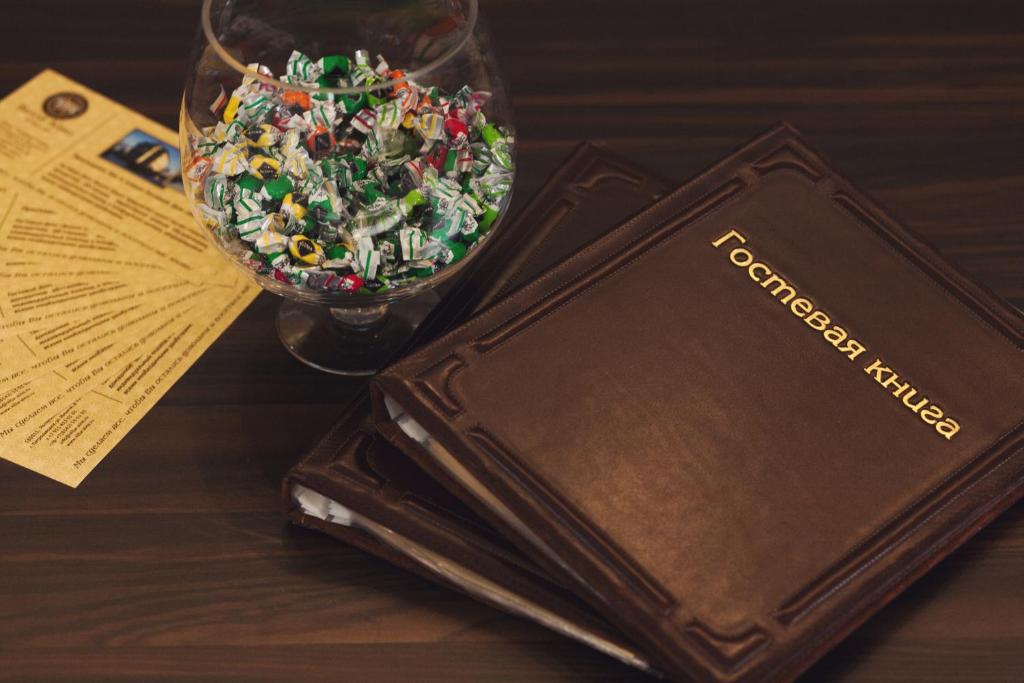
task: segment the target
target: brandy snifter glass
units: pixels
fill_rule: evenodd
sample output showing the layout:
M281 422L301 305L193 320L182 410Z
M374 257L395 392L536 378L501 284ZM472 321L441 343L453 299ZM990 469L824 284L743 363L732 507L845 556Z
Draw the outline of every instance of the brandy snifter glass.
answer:
M391 360L439 298L437 289L466 269L499 229L510 202L514 171L514 135L509 101L475 0L304 1L300 0L205 0L183 95L179 130L185 188L194 216L224 255L265 289L283 297L276 328L285 347L302 362L330 373L371 375ZM460 202L467 208L456 231L451 206ZM258 236L244 234L243 222L262 225ZM410 247L400 241L412 235L424 244ZM404 100L413 87L415 105ZM402 124L383 122L397 114Z

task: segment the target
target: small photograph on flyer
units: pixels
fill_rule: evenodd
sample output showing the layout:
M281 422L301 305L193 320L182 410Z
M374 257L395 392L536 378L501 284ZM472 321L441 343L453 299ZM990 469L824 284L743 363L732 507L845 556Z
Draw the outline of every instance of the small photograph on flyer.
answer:
M179 191L183 189L181 175L180 155L177 148L154 137L140 130L135 129L102 153L101 157L161 187L173 187Z

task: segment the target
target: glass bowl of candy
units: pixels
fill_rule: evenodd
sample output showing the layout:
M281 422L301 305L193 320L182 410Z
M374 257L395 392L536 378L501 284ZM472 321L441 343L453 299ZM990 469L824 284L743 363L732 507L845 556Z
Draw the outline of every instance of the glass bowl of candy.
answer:
M293 355L309 365L338 374L371 375L392 359L439 297L437 292L477 256L499 226L510 201L515 169L511 108L475 0L205 0L182 103L180 130L185 189L194 215L220 251L264 288L284 298L277 317L278 336Z

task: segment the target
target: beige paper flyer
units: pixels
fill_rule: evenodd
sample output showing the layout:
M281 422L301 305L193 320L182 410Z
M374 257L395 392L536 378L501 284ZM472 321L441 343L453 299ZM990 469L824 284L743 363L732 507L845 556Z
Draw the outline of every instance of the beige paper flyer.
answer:
M48 69L0 102L0 456L70 486L77 486L257 295L259 288L219 254L191 217L181 186L176 133Z

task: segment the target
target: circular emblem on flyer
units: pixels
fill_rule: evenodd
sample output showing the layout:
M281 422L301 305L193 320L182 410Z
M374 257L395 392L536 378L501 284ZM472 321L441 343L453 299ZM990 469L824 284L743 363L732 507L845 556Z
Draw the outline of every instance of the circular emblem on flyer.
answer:
M43 109L46 114L54 118L61 119L68 119L75 118L82 115L88 109L88 102L85 97L76 93L66 92L62 92L50 96L43 102Z

